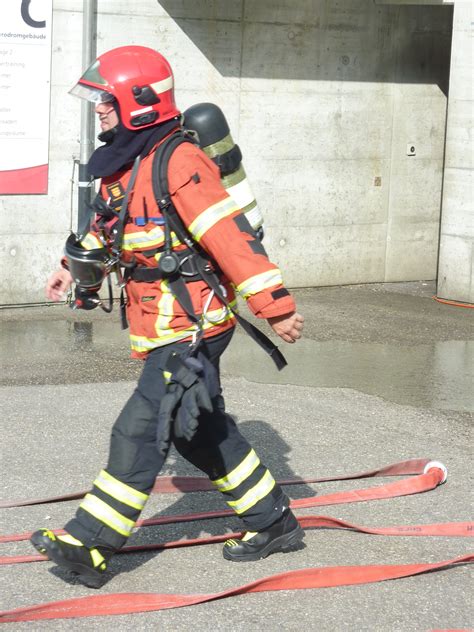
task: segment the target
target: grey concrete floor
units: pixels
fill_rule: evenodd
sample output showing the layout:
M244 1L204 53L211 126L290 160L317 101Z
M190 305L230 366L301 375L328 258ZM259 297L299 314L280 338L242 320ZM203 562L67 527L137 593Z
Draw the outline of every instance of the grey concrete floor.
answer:
M299 511L328 515L371 527L467 520L472 518L471 469L471 432L473 416L473 310L442 305L433 300L434 284L422 282L296 290L297 303L306 319L305 337L295 345L281 345L290 365L278 375L265 355L243 334L238 331L223 362L223 380L228 409L277 478L351 473L414 457L440 459L449 469L448 483L429 493L396 499ZM129 360L127 334L119 330L117 310L111 317L101 312L73 313L62 305L0 310L0 395L2 406L2 498L7 499L55 495L87 488L106 459L110 426L132 391L141 363ZM417 630L470 628L473 620L471 573L468 566L406 579L356 587L254 594L177 610L113 617L17 624L14 629L89 630L266 630ZM308 530L305 549L289 555L275 555L254 564L234 564L223 561L220 545L116 556L110 565L111 575L102 592L212 593L286 570L322 566L435 562L470 552L470 541L460 538L424 537L380 537L333 530ZM7 609L98 593L72 582L66 583L50 562L1 567L2 609ZM74 511L77 501L0 511L2 534L29 531L42 526L61 527ZM240 528L234 518L137 530L132 543L153 542L221 533ZM142 517L223 508L222 500L214 493L153 495ZM292 498L381 484L383 479L301 486L286 488ZM196 475L196 471L172 452L163 474ZM2 555L32 553L27 542L1 546Z

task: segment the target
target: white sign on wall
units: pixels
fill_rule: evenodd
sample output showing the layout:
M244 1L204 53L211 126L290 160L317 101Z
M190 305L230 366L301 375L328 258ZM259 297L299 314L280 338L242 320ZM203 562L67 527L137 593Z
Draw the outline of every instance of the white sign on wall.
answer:
M45 194L48 189L48 162L51 62L52 32L52 0L1 0L0 13L0 194Z

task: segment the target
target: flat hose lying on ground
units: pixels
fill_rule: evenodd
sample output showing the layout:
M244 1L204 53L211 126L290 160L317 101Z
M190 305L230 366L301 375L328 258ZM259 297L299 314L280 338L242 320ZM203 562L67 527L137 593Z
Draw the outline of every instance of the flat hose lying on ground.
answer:
M431 297L436 301L440 303L456 307L470 308L474 308L474 304L455 301L440 298L436 296Z
M50 619L73 618L152 611L183 607L249 593L283 590L294 590L370 583L401 578L474 562L474 555L466 555L435 563L308 568L275 575L217 593L190 595L147 593L127 593L109 594L66 600L0 612L0 623ZM447 477L446 468L441 463L424 459L414 459L360 474L320 479L293 479L285 484L355 479L367 477L413 475L414 478L402 480L376 487L335 493L324 496L299 499L291 502L293 508L299 508L373 500L415 494L431 490L444 483ZM374 535L407 536L438 535L460 537L471 537L474 532L474 523L464 522L426 525L412 525L376 528L363 527L326 516L307 516L297 518L303 528L333 528L346 529ZM171 542L124 547L121 553L217 543L242 534L225 534L216 536ZM175 491L202 491L209 488L207 480L200 478L179 478L165 477L156 481L155 490L163 493ZM234 514L226 510L164 517L138 521L137 526L147 526L216 518ZM47 560L42 555L0 557L0 564L13 564ZM15 534L0 537L0 542L9 542L27 539L30 534ZM54 502L65 498L56 496ZM55 534L64 532L56 529Z

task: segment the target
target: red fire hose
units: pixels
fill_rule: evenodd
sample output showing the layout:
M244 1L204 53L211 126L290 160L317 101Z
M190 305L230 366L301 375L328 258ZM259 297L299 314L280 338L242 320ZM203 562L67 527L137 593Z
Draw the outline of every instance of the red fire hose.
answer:
M310 568L279 574L217 593L193 595L138 593L97 595L0 612L0 623L107 615L161 610L193 605L243 594L269 591L306 589L370 583L411 576L474 562L474 555L469 554L436 563ZM447 470L441 463L424 459L416 459L394 464L382 469L353 475L320 479L293 479L280 484L291 484L383 476L415 475L414 477L375 487L295 500L290 505L297 508L373 500L419 493L433 489L446 481ZM307 515L297 518L304 528L328 528L348 529L374 535L407 536L442 536L468 537L474 535L474 522L464 522L424 525L414 525L376 528L362 527L326 516L313 516ZM174 491L203 491L209 488L208 482L200 478L166 478L157 479L155 490L164 493ZM121 552L126 553L137 551L201 545L223 541L241 534L227 534L223 535L172 542L124 547ZM222 517L234 513L228 510L164 517L140 521L137 526L146 526ZM0 564L12 564L47 560L38 555L0 557ZM2 506L18 506L65 500L64 495L60 498L6 502ZM27 539L30 534L14 534L0 537L0 541L5 543Z
M445 470L444 465L429 459L411 459L392 464L378 469L351 474L320 478L298 478L279 480L280 485L306 484L379 477L386 477L423 474L429 465L435 464ZM159 476L156 481L151 493L166 493L206 491L215 491L214 487L208 478L199 477ZM8 508L68 501L84 497L88 490L58 496L36 499L0 501L0 508Z

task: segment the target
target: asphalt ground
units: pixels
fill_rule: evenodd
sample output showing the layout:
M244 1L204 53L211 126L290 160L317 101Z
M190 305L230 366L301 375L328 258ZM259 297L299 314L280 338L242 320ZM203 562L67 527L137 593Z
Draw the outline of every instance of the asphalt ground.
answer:
M294 295L307 323L304 339L293 346L282 346L290 365L278 376L263 353L241 333L236 334L223 365L223 382L227 408L276 478L328 476L356 472L415 457L440 460L448 467L448 482L425 494L387 500L301 510L297 514L323 514L371 527L471 520L472 514L471 470L473 405L473 310L444 306L432 300L433 284L414 283L297 290ZM74 314L62 306L0 310L2 437L2 499L41 497L87 489L106 461L110 427L134 387L141 363L128 360L127 335L119 330L117 312L110 316L96 312ZM122 616L9 624L12 629L49 630L237 630L404 630L470 629L473 619L471 567L464 566L405 579L361 586L251 594L180 609ZM100 592L213 593L292 569L344 565L399 564L447 560L472 551L472 542L465 538L368 536L347 531L316 529L306 531L305 548L290 554L276 554L258 562L239 564L224 561L220 544L114 556L109 566L108 581ZM69 580L49 562L3 566L0 571L3 610L99 593ZM0 510L1 534L31 531L43 526L59 529L75 510L78 501ZM140 529L132 536L130 545L238 531L238 519L231 518ZM225 508L217 492L152 496L141 517L208 511ZM392 479L290 486L286 490L292 499L378 485ZM197 471L172 451L163 474L196 475ZM30 554L34 552L26 541L1 546L1 555Z

